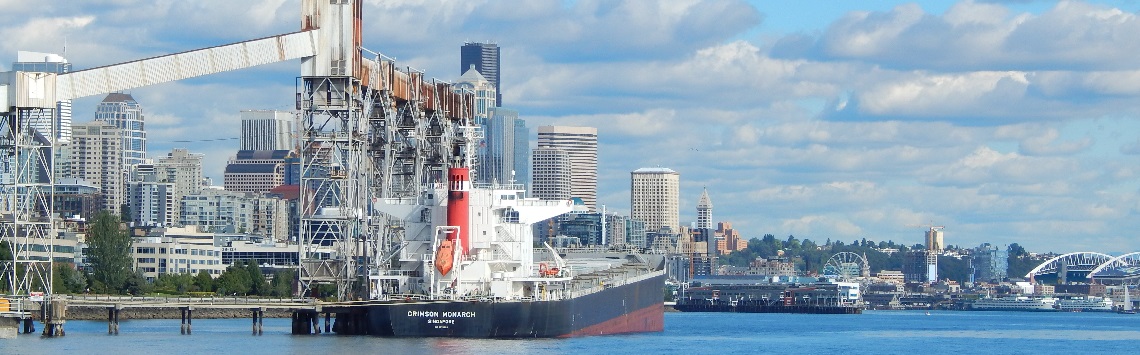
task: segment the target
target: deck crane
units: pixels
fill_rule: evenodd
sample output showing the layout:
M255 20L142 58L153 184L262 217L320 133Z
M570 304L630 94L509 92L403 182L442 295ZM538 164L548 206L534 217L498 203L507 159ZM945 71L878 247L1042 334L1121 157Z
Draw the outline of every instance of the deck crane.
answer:
M0 147L13 163L12 178L0 183L0 240L8 241L15 260L0 265L13 295L26 295L36 288L51 294L51 260L36 260L28 255L30 245L43 245L52 250L54 231L51 195L54 184L50 154L56 143L36 138L35 117L51 117L57 101L103 94L300 58L302 71L297 80L296 107L300 112L302 186L299 210L299 285L303 293L318 284L336 284L338 298L346 299L360 291L349 287L366 274L369 256L382 255L400 242L392 239L398 226L389 227L385 217L372 214L369 202L377 198L414 196L420 183L440 182L463 142L454 130L471 117L472 95L454 92L449 84L427 80L422 72L398 69L394 61L362 48L362 0L302 0L300 31L60 74L16 71L0 73ZM47 171L48 180L36 179L35 171ZM329 166L344 167L333 174ZM365 51L375 56L365 59Z

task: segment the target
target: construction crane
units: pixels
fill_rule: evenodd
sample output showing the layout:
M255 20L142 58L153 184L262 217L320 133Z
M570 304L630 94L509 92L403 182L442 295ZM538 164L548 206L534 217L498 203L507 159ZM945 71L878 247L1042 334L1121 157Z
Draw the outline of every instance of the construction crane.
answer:
M300 200L299 281L303 294L321 284L336 284L337 298L344 299L364 291L349 289L367 275L369 256L384 255L400 245L399 226L392 226L385 216L373 215L369 204L377 198L415 196L421 183L443 182L445 172L465 143L458 132L471 119L473 98L469 93L456 93L449 84L425 79L423 72L399 69L392 60L362 48L362 0L302 0L300 31L61 74L17 71L0 73L0 147L14 165L12 177L0 183L0 240L9 242L14 259L0 265L14 295L25 295L38 288L51 295L51 260L38 260L28 255L30 245L42 245L52 251L54 230L51 194L55 185L50 153L56 151L55 143L36 138L36 117L51 117L57 101L97 95L300 58L302 71L297 79L296 108L300 113L301 196ZM37 179L35 171L46 172L47 180ZM55 132L38 132L49 137Z

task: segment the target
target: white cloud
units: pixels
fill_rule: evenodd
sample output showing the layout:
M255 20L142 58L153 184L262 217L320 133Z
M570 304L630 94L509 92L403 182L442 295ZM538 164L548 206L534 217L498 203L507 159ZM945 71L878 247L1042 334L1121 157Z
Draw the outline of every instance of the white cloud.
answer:
M754 6L738 1L388 1L370 0L365 3L365 46L446 81L459 76L459 46L465 41L494 41L502 47L505 105L517 109L530 126L553 124L596 126L600 134L600 200L612 210L628 212L628 172L642 166L666 166L682 172L682 220L693 220L693 202L705 185L716 198L716 219L733 222L748 238L768 233L812 238L893 240L910 244L921 242L921 231L903 226L916 223L946 224L953 244L1010 243L1059 251L1097 241L1112 241L1136 250L1138 241L1119 238L1119 231L1140 228L1135 218L1140 181L1132 154L1140 154L1140 140L1131 139L1128 123L1104 130L1076 130L1072 124L1110 116L1129 123L1140 115L1140 66L1136 65L1135 15L1097 4L1064 2L1042 13L1016 13L1004 5L963 1L936 15L909 3L884 12L857 11L833 20L830 27L774 39L759 23L766 16L781 16L778 10L762 15ZM58 52L67 37L69 59L81 68L293 31L299 27L297 0L224 1L116 0L77 3L49 0L33 13L27 3L0 2L4 51L27 50ZM298 63L292 62L132 91L146 109L153 155L181 146L207 155L207 174L219 179L226 160L236 151L237 141L176 142L237 136L237 112L243 109L292 109ZM76 121L90 120L97 97L76 101ZM833 5L854 8L861 4L844 2Z

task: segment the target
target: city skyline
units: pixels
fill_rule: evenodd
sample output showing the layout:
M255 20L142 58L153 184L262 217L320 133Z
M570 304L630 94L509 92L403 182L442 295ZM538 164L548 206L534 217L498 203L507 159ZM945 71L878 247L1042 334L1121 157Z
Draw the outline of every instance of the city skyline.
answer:
M1135 55L1140 49L1129 40L1140 4L1127 1L1058 2L996 2L946 1L851 3L808 1L789 3L742 2L688 3L618 2L604 10L593 3L473 2L365 5L364 46L447 81L455 80L456 47L474 38L494 40L511 75L502 78L504 100L534 127L548 125L599 127L599 203L628 214L628 171L645 166L669 166L685 176L681 188L681 221L695 221L695 204L704 185L717 203L717 219L731 221L749 237L768 233L814 239L871 239L920 244L922 235L905 225L930 221L946 226L946 245L1017 242L1035 251L1096 250L1119 253L1140 249L1140 242L1128 232L1140 226L1140 187L1138 121ZM62 54L76 70L294 31L300 9L295 1L260 2L254 5L212 1L169 5L67 2L6 3L2 68L7 71L19 50ZM206 155L204 173L217 181L236 144L211 140L238 137L241 109L291 110L295 102L296 61L130 91L145 108L149 155L181 148ZM98 97L73 102L73 119L77 124L91 120ZM516 9L517 17L495 16Z

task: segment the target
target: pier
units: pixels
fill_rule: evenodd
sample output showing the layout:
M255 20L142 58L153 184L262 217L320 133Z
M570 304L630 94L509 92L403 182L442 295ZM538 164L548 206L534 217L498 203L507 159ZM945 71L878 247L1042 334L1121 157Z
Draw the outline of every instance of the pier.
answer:
M122 328L120 322L125 319L123 311L146 315L140 319L162 318L181 321L180 335L193 335L193 321L195 317L226 318L248 317L251 321L250 333L255 336L262 335L267 311L274 317L284 317L287 313L292 319L292 335L305 335L337 332L343 334L367 334L364 302L323 302L309 298L294 298L290 299L243 297L146 297L91 295L74 295L70 296L57 296L49 301L30 301L26 299L0 299L0 338L11 338L21 334L29 334L36 331L36 323L40 323L44 336L54 337L66 335L64 328L69 313L87 320L102 318L97 312L105 311L108 335L117 335L130 330ZM177 316L170 314L176 310Z

